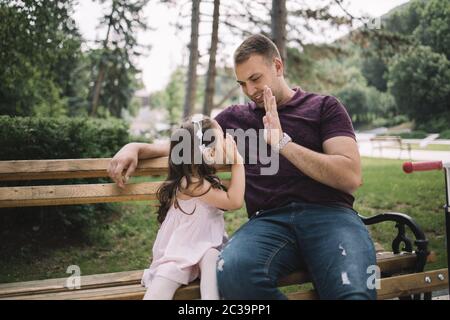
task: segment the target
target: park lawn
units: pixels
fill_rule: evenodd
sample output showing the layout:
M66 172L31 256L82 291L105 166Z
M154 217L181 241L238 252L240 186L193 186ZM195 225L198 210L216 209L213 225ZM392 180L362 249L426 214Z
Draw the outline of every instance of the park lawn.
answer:
M426 148L421 148L419 144L412 144L411 147L411 149L415 150L419 150L436 151L450 151L450 145L446 144L430 144L425 147Z
M156 201L144 201L142 202L128 202L110 205L115 212L111 221L88 231L88 239L72 241L70 245L61 244L56 247L42 246L34 241L30 241L30 247L24 255L22 248L16 248L17 255L3 256L0 260L0 283L34 280L69 276L66 272L69 265L79 265L82 275L142 269L148 266L152 245L158 230L155 211ZM437 262L427 268L439 268L445 266L445 252L444 245L445 239L443 205L445 200L443 176L442 172L425 172L409 175L402 173L401 161L363 158L363 172L364 184L356 193L355 209L365 216L388 211L404 212L414 218L425 231L430 240L430 249L437 253ZM369 228L374 239L388 249L396 231L393 223L386 223ZM236 211L226 213L225 218L228 234L231 234L248 219L244 208ZM132 178L136 181L159 179L159 178ZM295 290L292 286L282 291L289 292ZM4 245L15 246L13 243Z
M415 150L432 151L450 151L450 145L444 144L430 144L423 148L418 144L411 144L411 150ZM382 147L385 148L398 149L398 146L394 145L387 145ZM406 144L404 144L404 148L406 148Z
M356 193L355 209L363 216L369 216L384 212L399 212L407 214L413 218L422 228L429 240L429 250L435 251L437 255L437 262L428 265L427 269L440 268L446 266L444 213L443 208L445 201L445 190L444 175L442 171L419 172L412 174L404 174L401 168L403 161L395 160L387 160L363 158L363 185ZM374 240L382 244L385 249L389 249L394 235L394 223L384 223L369 227ZM410 238L414 237L410 233Z

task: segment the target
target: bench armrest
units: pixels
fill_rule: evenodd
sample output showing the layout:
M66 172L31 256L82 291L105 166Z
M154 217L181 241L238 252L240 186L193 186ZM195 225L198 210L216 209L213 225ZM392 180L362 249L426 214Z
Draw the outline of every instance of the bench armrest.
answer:
M366 217L359 215L365 225L371 225L387 221L392 222L396 222L395 226L398 230L398 234L392 242L392 251L397 254L400 253L400 244L403 242L405 246L402 251L413 252L412 241L406 236L405 229L407 225L414 235L415 238L414 243L417 248L415 252L417 256L416 272L422 272L426 263L427 257L429 255L428 246L428 240L419 225L409 216L403 213L391 212L387 212L370 217Z

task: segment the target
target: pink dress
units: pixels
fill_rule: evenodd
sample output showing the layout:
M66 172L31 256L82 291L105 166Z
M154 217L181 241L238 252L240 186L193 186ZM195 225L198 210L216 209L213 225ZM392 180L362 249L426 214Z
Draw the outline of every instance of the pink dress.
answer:
M148 287L155 276L160 276L177 282L183 284L187 284L199 277L200 271L198 264L209 248L215 248L220 249L227 237L224 228L224 224L223 211L204 202L197 198L192 198L187 200L178 199L179 206L187 213L191 213L196 208L194 213L191 215L186 214L172 205L168 211L166 217L159 230L153 248L153 259L149 268L145 269L141 282L143 286Z

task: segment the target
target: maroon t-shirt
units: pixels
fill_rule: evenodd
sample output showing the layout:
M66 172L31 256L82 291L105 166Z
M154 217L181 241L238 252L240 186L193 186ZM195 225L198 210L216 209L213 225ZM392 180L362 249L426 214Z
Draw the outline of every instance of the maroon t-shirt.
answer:
M261 210L281 207L295 201L326 205L334 205L352 208L354 200L353 196L323 184L304 174L282 155L279 156L279 171L273 175L261 175L261 167L270 167L260 163L259 158L256 164L248 164L249 142L246 138L245 149L245 164L246 182L245 201L249 217ZM292 138L293 142L317 152L323 153L322 143L328 139L338 136L345 136L355 138L354 131L351 120L345 108L335 97L306 92L297 87L291 100L282 105L278 106L278 113L282 129ZM223 130L230 129L253 129L257 131L264 128L262 117L266 114L264 108L258 108L254 102L250 102L244 105L234 105L227 108L217 115L215 119L221 126ZM252 145L253 153L255 149Z

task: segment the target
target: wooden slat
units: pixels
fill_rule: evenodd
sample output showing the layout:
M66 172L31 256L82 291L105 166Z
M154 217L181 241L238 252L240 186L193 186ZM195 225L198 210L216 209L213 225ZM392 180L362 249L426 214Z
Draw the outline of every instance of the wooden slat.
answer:
M381 279L380 288L378 291L378 299L389 299L397 297L426 292L431 292L437 290L448 288L448 272L446 268L445 269L441 269L419 273L403 275L389 278ZM430 278L431 282L427 283L425 280L426 276ZM443 276L445 280L439 280L439 275Z
M145 293L146 289L139 284L135 284L133 285L127 285L114 287L100 288L84 290L74 290L62 292L19 296L1 298L0 300L135 300L142 299ZM175 300L185 300L200 299L200 289L198 281L188 286L183 286L179 289L177 291L174 297Z
M25 294L29 295L36 294L52 293L66 291L71 291L66 286L67 278L58 278L56 279L51 279L0 284L0 297L23 295ZM139 284L144 270L135 270L133 271L129 271L103 274L89 275L81 277L81 290L106 287L130 285L133 284Z
M380 285L380 289L377 289L378 300L390 299L398 297L444 289L448 287L448 274L447 269L436 270L381 279ZM74 300L115 300L142 299L146 289L139 285L127 285L118 287L83 290L67 292L51 293L36 295L10 297L3 299L10 300L63 300L67 299ZM200 299L200 293L198 281L188 286L184 286L178 290L174 298L181 300ZM317 293L313 290L309 290L290 293L287 295L290 300L307 300L318 299ZM426 278L427 276L431 281L427 283ZM440 275L444 277L443 280L439 279Z
M393 274L402 272L404 270L410 270L415 267L416 259L416 255L413 253L409 253L405 252L400 254L394 254L391 252L377 252L377 264L380 268L381 272L385 273L389 273ZM308 273L303 271L299 271L291 274L279 280L279 286L286 286L294 284L300 284L312 281ZM436 261L436 256L435 252L431 252L427 258L427 262L432 262Z
M87 300L128 300L141 299L145 293L145 289L140 285L128 285L115 287L101 288L85 290L75 290L63 292L39 294L39 295L18 296L12 297L2 298L2 300L80 300L78 299Z
M71 159L49 160L28 160L6 161L0 161L0 181L38 180L55 179L80 178L93 178L108 177L107 169L111 158L98 158L90 159ZM163 175L167 173L167 167L168 157L160 157L160 158L140 160L133 176L156 175ZM230 166L223 165L217 167L218 172L230 171Z
M65 287L66 278L54 279L23 282L4 284L0 284L0 298L29 295L65 292L70 290ZM82 276L81 281L81 290L85 290L97 288L122 286L135 284L139 285L143 270L132 271L104 274ZM387 253L378 255L377 262L383 272L393 273L402 271L406 268L410 269L414 267L416 259L414 254L407 253L399 255L395 255L391 253ZM305 283L310 281L309 275L303 271L299 271L279 280L279 287L295 284ZM429 257L430 262L436 257L433 252ZM188 291L182 291L185 296ZM189 286L184 289L189 289Z
M403 275L381 279L380 284L380 289L377 289L377 299L380 300L391 299L399 297L406 296L439 290L448 288L448 269L442 269L418 273ZM318 299L318 296L315 290L307 290L305 291L301 291L288 294L288 298L292 300L309 300ZM426 277L429 277L430 282L425 281ZM438 277L443 276L443 281Z
M161 182L144 182L133 184L127 184L124 189L119 188L115 183L107 184L90 184L68 185L46 186L12 187L0 187L0 208L13 207L44 206L81 204L114 202L135 201L152 200L156 199L155 195Z
M89 184L67 185L43 186L13 187L0 187L0 208L15 207L42 206L67 205L97 203L134 201L155 200L157 191L162 182L140 182L142 183L127 184L124 189L119 188L115 183L105 184ZM224 179L220 181L225 185L229 184L230 179Z

